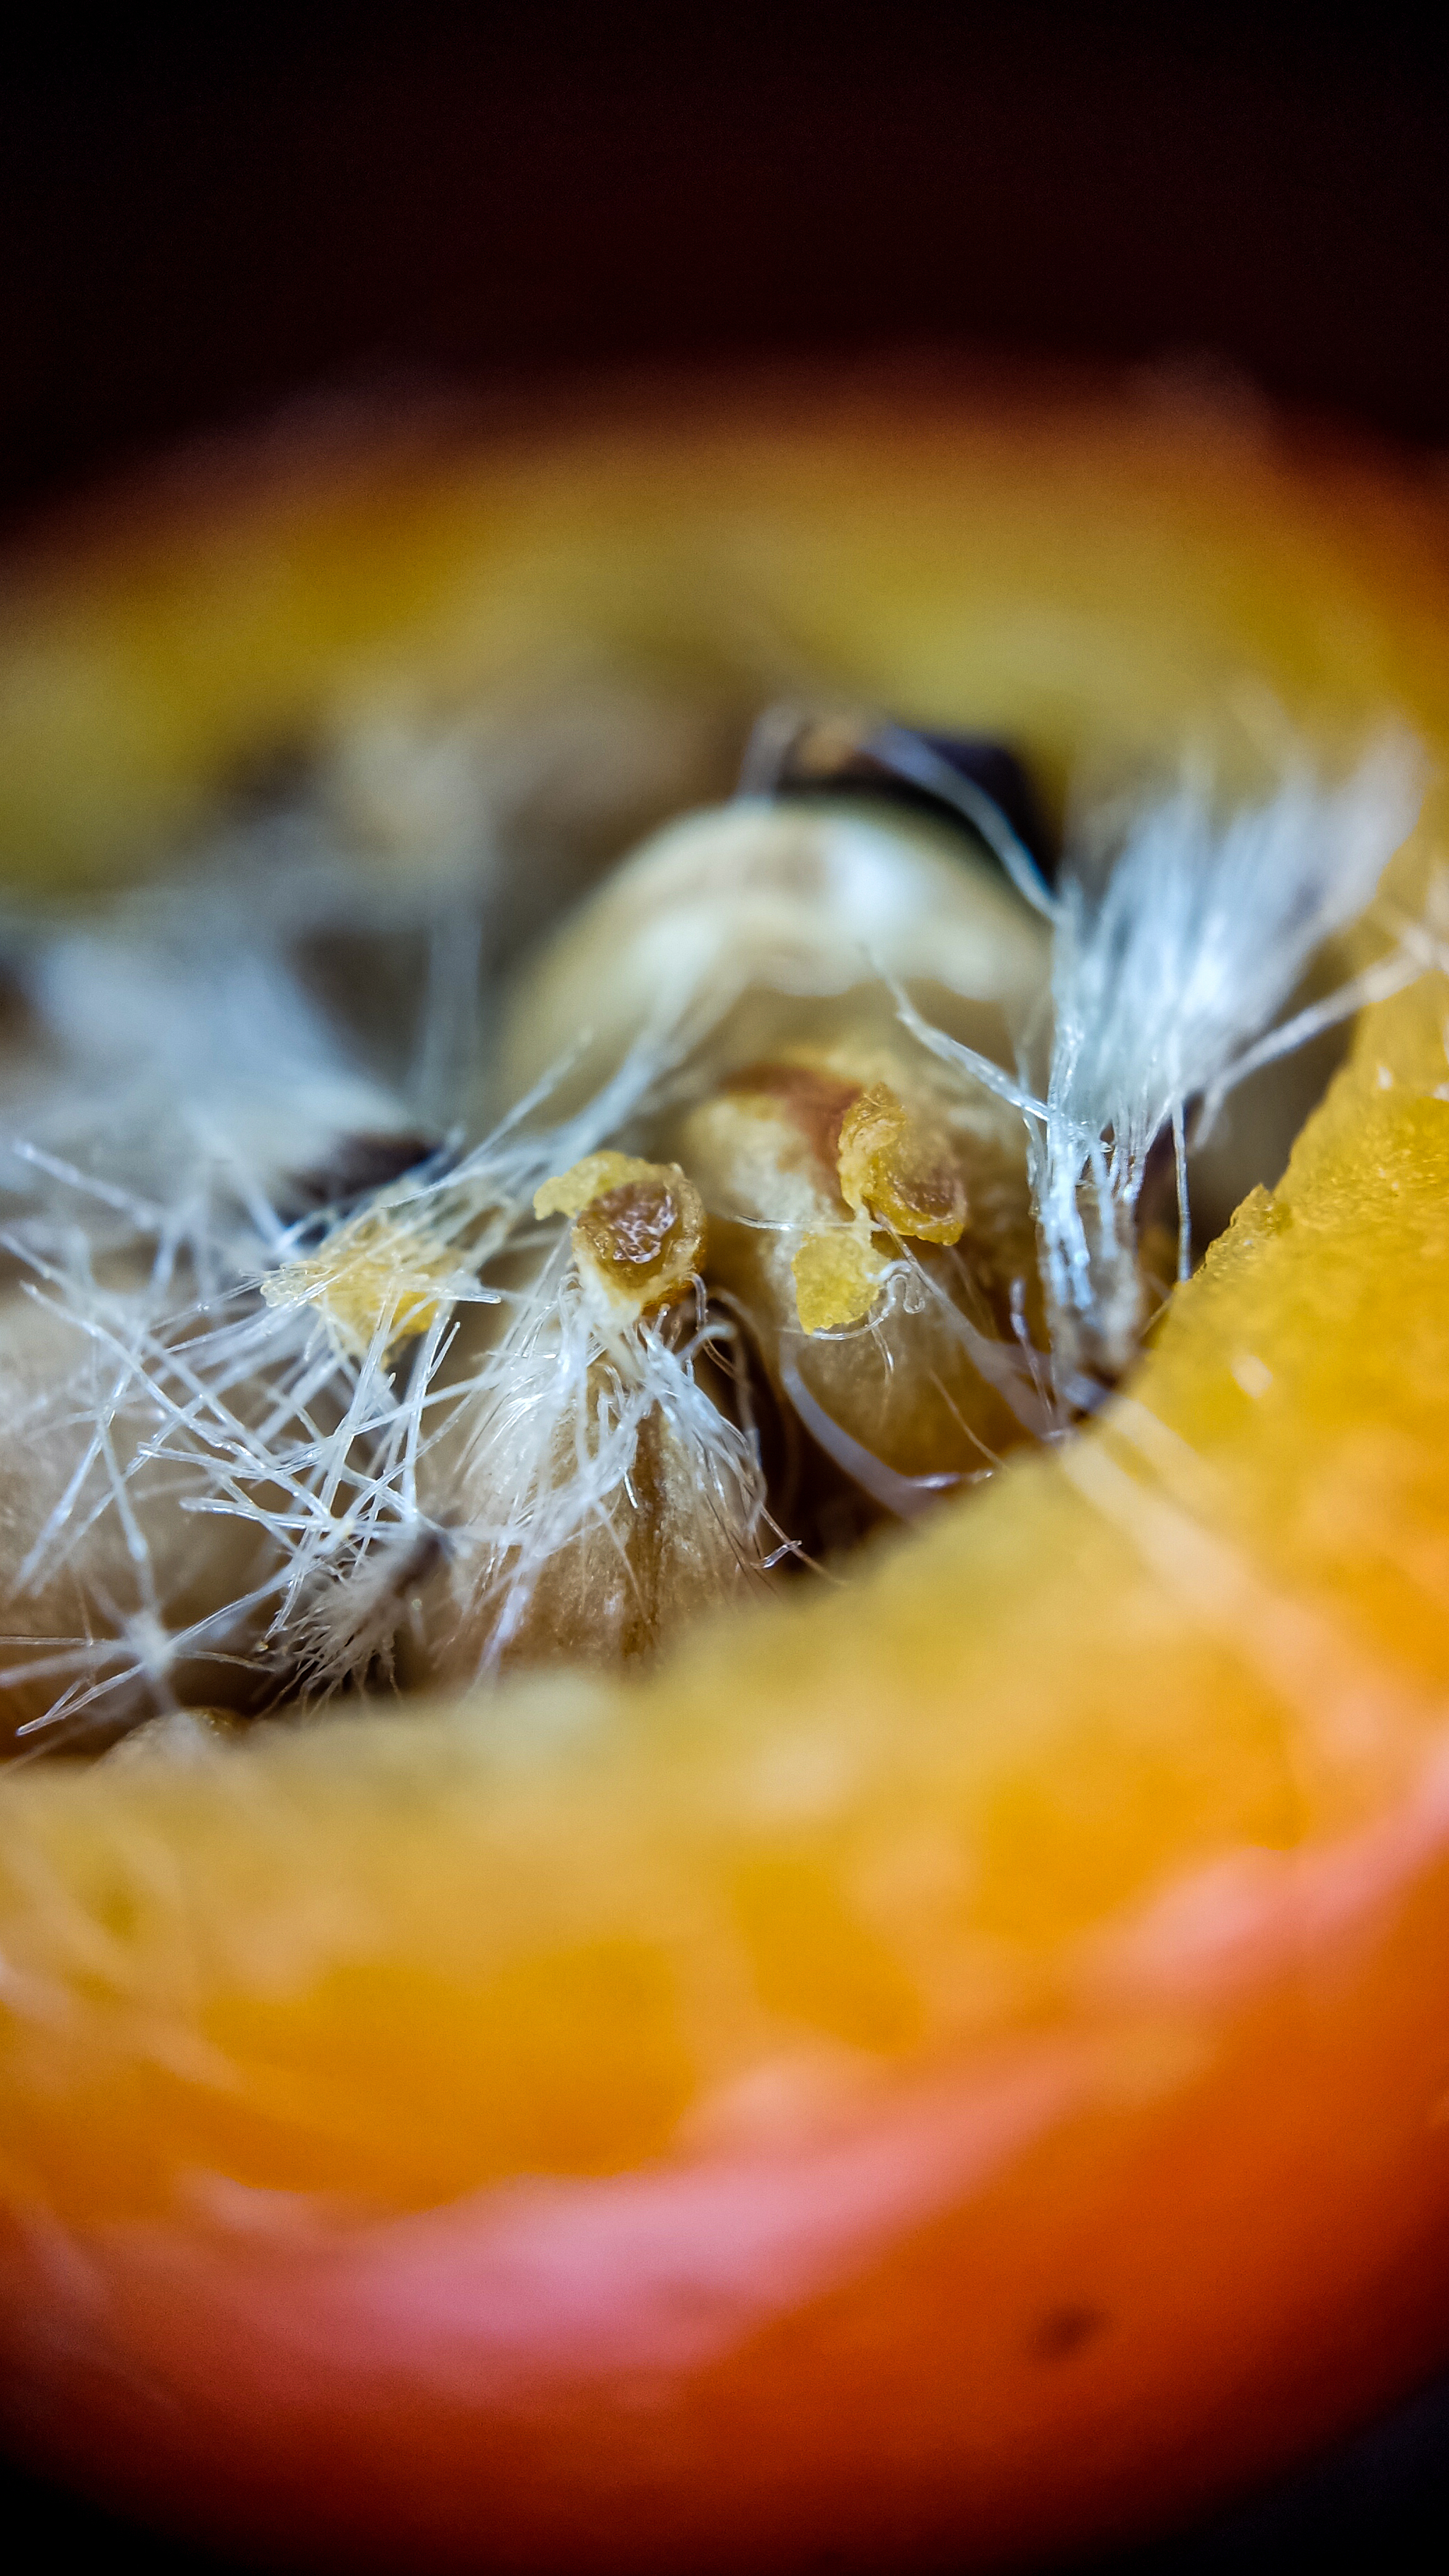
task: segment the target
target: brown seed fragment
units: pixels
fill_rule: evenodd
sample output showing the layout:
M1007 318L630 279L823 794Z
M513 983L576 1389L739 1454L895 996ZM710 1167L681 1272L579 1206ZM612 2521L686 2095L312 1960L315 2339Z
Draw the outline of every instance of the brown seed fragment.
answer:
M615 1325L632 1323L684 1293L703 1263L706 1235L705 1212L699 1194L679 1164L657 1165L613 1152L594 1154L542 1186L535 1196L535 1214L573 1214L572 1247L579 1279L600 1319Z
M721 1088L726 1096L745 1096L775 1102L802 1134L821 1165L833 1171L837 1163L844 1120L861 1096L861 1084L806 1063L788 1061L748 1065L730 1076Z
M636 1274L641 1281L655 1274L681 1221L677 1198L668 1184L659 1182L628 1182L608 1192L585 1208L576 1222L576 1233L586 1241L596 1262L626 1281Z
M709 1204L708 1286L745 1324L774 1405L845 1477L893 1514L986 1467L1025 1436L1013 1399L1017 1311L1029 1332L1035 1324L1035 1242L1020 1118L984 1093L962 1107L849 1003L836 1034L742 1066L689 1112L676 1131L679 1149ZM787 1521L813 1546L835 1546L824 1517L800 1523L790 1511L832 1513L818 1461L790 1452L786 1430Z
M960 1171L945 1142L914 1118L889 1085L877 1081L863 1091L845 1114L840 1131L838 1170L842 1196L858 1216L864 1213L899 1236L946 1245L959 1241L967 1218L967 1195Z
M953 1245L963 1233L967 1211L967 1193L958 1166L945 1141L910 1113L890 1085L878 1080L857 1091L839 1117L835 1158L840 1194L856 1219L852 1227L829 1226L807 1234L792 1262L798 1319L807 1334L836 1329L865 1319L889 1262L872 1240L875 1228L934 1244Z
M356 1360L364 1360L380 1335L386 1351L429 1330L455 1291L463 1266L455 1247L433 1233L425 1219L404 1209L369 1206L334 1230L314 1253L284 1264L261 1282L266 1304L281 1309L310 1305L317 1309L336 1347Z

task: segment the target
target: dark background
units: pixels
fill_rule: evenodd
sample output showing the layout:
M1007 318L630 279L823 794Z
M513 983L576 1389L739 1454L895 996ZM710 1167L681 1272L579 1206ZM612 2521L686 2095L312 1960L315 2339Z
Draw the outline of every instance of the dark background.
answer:
M0 54L0 522L25 515L197 431L243 424L306 392L566 385L600 369L804 356L840 360L956 349L1237 371L1279 397L1347 411L1393 438L1449 447L1449 18L1380 9L1006 6L762 6L417 10L309 6L157 12L97 31L54 10ZM1109 2563L1117 2576L1175 2576L1273 2565L1449 2565L1449 2383L1224 2519ZM0 2524L49 2553L145 2559L160 2576L206 2565L0 2468Z
M244 11L137 12L83 35L59 12L12 50L0 98L0 501L12 509L199 426L248 417L303 385L572 374L602 363L971 346L1136 360L1215 354L1283 396L1352 408L1395 434L1449 440L1449 334L1444 330L1447 13L1298 7L938 6L738 0L733 7L371 9L257 4Z

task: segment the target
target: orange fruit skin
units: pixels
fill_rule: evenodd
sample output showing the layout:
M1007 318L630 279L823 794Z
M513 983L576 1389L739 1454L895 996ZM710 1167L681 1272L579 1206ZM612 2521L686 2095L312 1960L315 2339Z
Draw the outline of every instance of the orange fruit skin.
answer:
M867 2565L940 2550L990 2562L1179 2514L1354 2420L1445 2351L1449 2299L1448 2052L1430 1961L1449 1935L1449 1770L1413 1808L1308 1872L1286 1858L1219 1890L1221 1919L1186 1929L1181 1955L1118 1985L1118 2011L895 2101L873 2122L834 2144L544 2192L534 2209L445 2208L316 2252L286 2237L255 2247L171 2218L39 2241L11 2224L3 2273L11 2432L99 2492L242 2543L381 2565L639 2566L793 2564L826 2549ZM1112 2049L1135 2010L1183 2017L1212 2055L1211 2073L1162 2100L1134 2104Z
M1251 1202L1168 1317L1126 1405L1062 1457L1032 1462L865 1567L851 1592L699 1638L637 1694L551 1684L536 1709L559 1748L500 1764L467 1711L365 1719L252 1746L203 1775L15 1775L0 1792L3 2425L25 2454L164 2520L321 2561L580 2568L1015 2559L1180 2516L1357 2420L1449 2351L1449 1621L1449 1126L1441 980L1376 1010L1275 1199ZM948 606L992 548L991 580L1082 620L1063 682L1039 629L1040 686L966 642L939 690L1024 736L1049 773L1171 728L1243 668L1329 743L1390 704L1449 746L1442 505L1407 474L1110 403L949 400L928 416L780 413L725 433L615 427L538 461L382 450L346 494L323 471L198 507L203 542L160 521L35 575L26 642L48 669L7 841L92 878L200 803L244 735L346 698L387 654L449 664L447 532L506 561L498 584L573 615L581 559L670 561L670 614L722 492L772 521L815 652L906 713L926 715ZM1434 805L1394 884L1418 905L1443 823ZM108 746L59 760L84 707L112 707ZM236 629L237 566L287 569ZM941 493L981 491L978 519L940 539Z

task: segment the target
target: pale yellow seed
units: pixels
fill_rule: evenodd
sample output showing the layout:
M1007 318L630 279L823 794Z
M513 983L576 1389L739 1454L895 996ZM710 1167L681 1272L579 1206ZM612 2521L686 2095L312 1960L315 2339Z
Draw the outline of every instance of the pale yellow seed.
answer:
M540 1219L556 1214L575 1216L594 1200L629 1181L652 1178L661 1167L614 1150L603 1150L587 1155L564 1172L545 1181L533 1196L534 1215Z
M460 1267L453 1249L420 1224L408 1224L389 1211L371 1208L336 1229L314 1254L284 1265L261 1283L267 1304L282 1309L310 1305L318 1309L337 1348L362 1360L382 1333L384 1351L429 1329L447 1301Z
M842 1120L838 1158L841 1194L858 1216L868 1216L897 1235L949 1246L959 1240L968 1213L964 1182L944 1140L913 1118L895 1092L882 1081L865 1088Z
M869 1313L890 1260L872 1241L873 1225L903 1237L950 1245L960 1238L966 1218L966 1194L960 1175L944 1141L912 1117L896 1093L883 1081L866 1086L846 1110L840 1124L837 1169L840 1190L856 1219L853 1227L821 1228L807 1235L792 1263L798 1318L807 1334L836 1329L861 1321Z
M590 1156L544 1184L534 1196L535 1214L573 1214L571 1245L578 1277L597 1316L610 1325L628 1325L682 1294L703 1264L706 1236L705 1210L698 1191L679 1164L660 1165L606 1150Z
M889 1261L876 1251L867 1228L840 1227L816 1231L806 1236L791 1263L798 1315L802 1330L811 1334L857 1323L868 1314Z

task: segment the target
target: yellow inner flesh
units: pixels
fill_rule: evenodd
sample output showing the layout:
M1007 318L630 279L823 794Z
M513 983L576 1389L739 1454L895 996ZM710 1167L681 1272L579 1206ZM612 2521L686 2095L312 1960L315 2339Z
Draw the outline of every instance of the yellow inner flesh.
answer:
M773 2134L857 2100L888 2069L1072 2019L1098 1968L1101 1930L1211 1864L1309 1845L1386 1809L1443 1732L1449 1659L1449 1115L1440 977L1362 1022L1350 1066L1301 1140L1280 1190L1253 1199L1172 1306L1125 1398L1063 1454L1015 1461L989 1488L865 1559L854 1587L729 1616L633 1689L563 1674L489 1698L262 1731L189 1771L142 1761L73 1777L15 1774L0 1787L0 1938L13 1996L0 2027L7 2188L92 2218L174 2207L200 2169L266 2188L415 2205L503 2173L610 2170L673 2145ZM728 659L721 597L752 604L802 667L921 721L971 720L1019 739L1048 779L1186 742L1262 682L1329 761L1387 706L1404 709L1442 760L1449 743L1443 495L1332 460L1299 470L1268 434L1119 412L931 414L916 417L580 438L549 453L402 460L264 494L257 510L126 547L74 586L38 571L7 651L3 841L14 869L122 870L201 810L228 758L267 731L420 685L490 684L529 637L541 667L564 635L636 665ZM1412 914L1445 834L1442 787L1392 884ZM1122 2068L1123 2086L1172 2080L1168 2047Z

